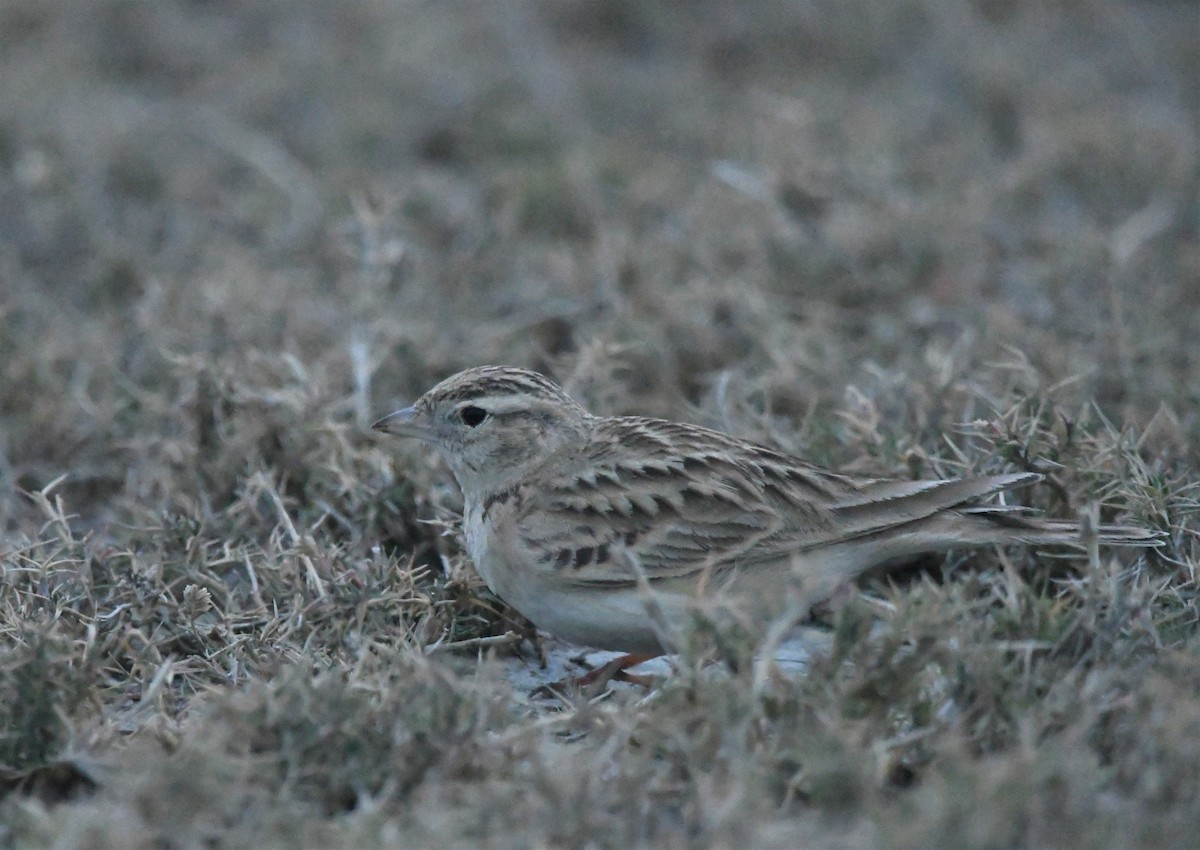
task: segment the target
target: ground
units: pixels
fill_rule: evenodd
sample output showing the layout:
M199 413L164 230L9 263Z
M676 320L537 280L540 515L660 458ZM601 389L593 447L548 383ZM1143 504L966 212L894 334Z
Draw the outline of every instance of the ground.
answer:
M36 848L345 847L1163 847L1193 844L1200 825L1197 449L1200 444L1200 5L1168 1L831 0L610 0L263 2L5 0L0 11L0 845ZM460 544L454 483L433 452L373 434L368 425L456 369L502 362L547 371L596 412L660 415L715 427L844 469L887 477L1037 470L1048 478L1019 496L1051 517L1097 516L1161 530L1161 550L1099 550L1066 557L1021 548L953 553L875 577L820 616L832 648L797 672L755 662L748 637L703 628L651 691L625 686L598 698L530 698L529 684L562 670L566 649L542 672L532 631L481 586Z

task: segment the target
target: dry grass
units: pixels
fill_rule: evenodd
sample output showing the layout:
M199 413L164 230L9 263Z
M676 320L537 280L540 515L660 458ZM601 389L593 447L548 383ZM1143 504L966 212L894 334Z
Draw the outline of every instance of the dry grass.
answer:
M1154 847L1190 844L1200 824L1200 693L1196 463L1200 441L1200 138L1200 18L1193 4L1164 2L667 2L536 0L517 4L184 2L57 4L12 0L0 8L0 825L0 844L25 847L373 846ZM1028 498L1053 516L1090 510L1163 529L1170 540L1159 555L1107 551L1065 561L1022 550L950 556L898 574L831 615L835 651L801 678L764 678L738 635L702 635L660 690L550 708L512 690L493 658L532 644L478 639L521 630L466 563L454 523L458 495L434 457L374 439L368 422L456 369L491 361L547 370L596 410L689 418L847 468L896 475L1034 469L1050 475Z

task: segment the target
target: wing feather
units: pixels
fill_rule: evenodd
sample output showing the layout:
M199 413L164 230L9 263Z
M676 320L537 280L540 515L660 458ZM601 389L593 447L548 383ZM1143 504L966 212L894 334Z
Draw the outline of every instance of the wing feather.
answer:
M581 586L633 585L637 579L634 560L650 581L678 579L708 570L718 574L735 567L775 560L813 539L830 537L834 530L830 512L820 504L854 492L849 480L777 453L740 443L718 433L665 421L620 419L624 434L599 435L585 464L571 465L586 472L561 478L531 497L518 524L526 551L543 552L541 567L554 570L562 581Z
M973 502L996 493L1038 481L1040 476L1024 473L963 479L921 481L852 479L795 458L694 426L651 419L623 418L601 421L580 462L559 467L581 471L557 480L528 500L524 516L517 522L526 551L543 553L541 567L553 571L560 581L579 586L633 585L638 580L634 562L650 582L676 580L707 571L717 576L739 569L786 565L790 556L875 538L883 532L926 522L936 515L965 518L958 510L1000 517L1005 506L976 507Z

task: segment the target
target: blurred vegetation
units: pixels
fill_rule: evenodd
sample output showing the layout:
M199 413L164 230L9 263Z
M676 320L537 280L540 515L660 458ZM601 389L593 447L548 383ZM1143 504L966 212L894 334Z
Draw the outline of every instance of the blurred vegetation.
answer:
M1166 0L845 2L550 0L514 2L177 0L4 1L0 13L0 844L27 847L359 846L1186 847L1200 828L1196 479L1200 432L1200 6ZM455 487L431 453L374 439L368 423L454 370L493 361L549 372L595 411L686 418L850 470L896 476L1035 469L1050 476L1028 499L1057 517L1089 509L1166 531L1163 551L1054 559L1029 551L984 552L924 562L831 614L835 649L799 679L769 675L736 640L699 641L661 688L551 706L514 690L502 674L506 652L538 664L527 628L483 589L459 544Z

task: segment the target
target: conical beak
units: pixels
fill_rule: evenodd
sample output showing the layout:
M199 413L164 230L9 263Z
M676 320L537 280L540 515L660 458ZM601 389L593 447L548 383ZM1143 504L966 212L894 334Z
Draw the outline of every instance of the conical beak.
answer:
M427 440L431 438L430 430L421 422L423 418L415 407L410 406L390 414L378 420L372 425L372 429L397 436L414 437Z

